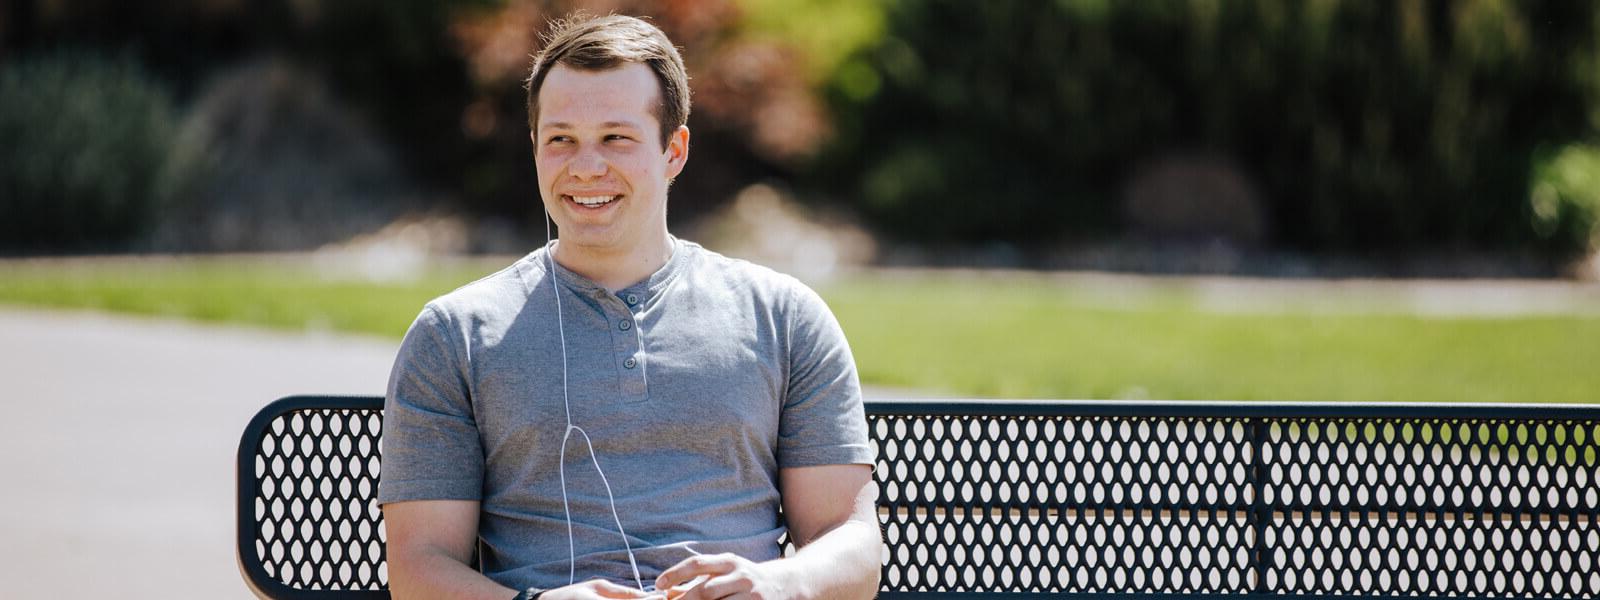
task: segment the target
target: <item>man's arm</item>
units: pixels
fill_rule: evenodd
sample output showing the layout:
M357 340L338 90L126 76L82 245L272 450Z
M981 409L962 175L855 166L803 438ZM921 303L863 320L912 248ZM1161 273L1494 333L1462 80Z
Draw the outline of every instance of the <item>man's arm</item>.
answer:
M790 536L799 549L793 556L758 564L731 554L695 556L665 571L657 580L657 589L664 590L706 575L707 579L681 596L681 600L746 597L770 600L781 598L872 598L878 591L882 540L876 509L877 488L868 465L827 465L779 469L781 498Z
M502 586L487 578L470 565L476 541L480 506L478 501L442 500L390 502L381 507L387 532L387 555L391 592L394 598L475 598L507 600L517 595L518 591Z
M387 545L391 595L396 599L425 598L508 600L518 595L519 591L502 586L486 577L470 564L476 542L480 503L475 501L429 500L388 503L382 506L388 537ZM596 579L550 590L540 596L541 600L616 598L641 598L647 595L639 590Z
M879 486L872 480L872 467L868 465L829 465L784 469L780 471L782 502L791 537L799 549L790 560L810 589L805 598L871 598L877 594L881 570L882 534L876 507Z

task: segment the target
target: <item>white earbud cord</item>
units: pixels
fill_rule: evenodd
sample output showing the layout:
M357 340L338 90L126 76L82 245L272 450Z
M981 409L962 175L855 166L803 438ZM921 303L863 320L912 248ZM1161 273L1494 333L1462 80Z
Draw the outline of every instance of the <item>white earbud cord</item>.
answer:
M565 453L571 434L575 431L582 435L590 456L607 494L614 520L625 547L636 584L641 591L646 592L631 545L620 521L612 490L600 466L588 434L581 428L573 424L568 393L567 354L557 272L553 257L554 247L547 243L546 256L548 263L548 275L555 300L562 357L562 388L566 425L560 449L558 471L560 479L564 513L567 525L569 548L569 585L575 583L575 547L573 527L564 470L565 464ZM551 219L547 209L545 210L547 242L553 240L550 227Z

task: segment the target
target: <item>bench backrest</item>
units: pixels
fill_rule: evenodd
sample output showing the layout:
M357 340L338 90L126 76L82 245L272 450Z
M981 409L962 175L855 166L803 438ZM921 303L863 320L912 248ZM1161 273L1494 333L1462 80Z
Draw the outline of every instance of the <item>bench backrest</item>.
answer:
M886 533L881 597L1100 597L1119 594L1259 596L1486 597L1600 598L1600 406L1370 405L1027 401L869 401L870 433L878 447L879 514ZM238 477L238 556L246 580L258 594L278 598L387 597L383 523L376 503L382 398L293 397L271 404L250 423L240 444Z

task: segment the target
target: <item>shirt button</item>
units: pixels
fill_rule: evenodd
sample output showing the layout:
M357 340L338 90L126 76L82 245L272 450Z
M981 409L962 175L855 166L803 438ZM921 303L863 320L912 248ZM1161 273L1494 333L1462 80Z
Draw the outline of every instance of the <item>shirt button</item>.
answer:
M624 367L628 369L632 369L636 366L637 362L635 358L629 357L623 363Z
M635 305L639 302L639 298L636 294L628 293L625 298L627 304L631 306L631 305Z
M630 320L621 320L619 323L619 328L623 331L627 331L632 328L632 324Z

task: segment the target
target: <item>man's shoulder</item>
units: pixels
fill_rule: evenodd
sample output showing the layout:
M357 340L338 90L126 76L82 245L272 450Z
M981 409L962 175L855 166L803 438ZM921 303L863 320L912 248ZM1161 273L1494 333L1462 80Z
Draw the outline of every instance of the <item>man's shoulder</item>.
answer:
M792 294L803 290L810 291L809 287L796 278L768 267L739 258L729 257L691 242L684 242L698 257L696 270L700 277L714 278L723 282L732 288L761 292L774 292L782 294Z
M824 300L810 286L793 276L753 262L728 256L694 245L694 251L698 254L693 286L703 292L716 294L719 298L729 300L745 309L772 314L782 318L811 319L822 313L831 313Z
M440 316L454 320L466 319L473 320L493 319L495 315L506 314L514 315L521 310L527 296L529 269L537 264L532 260L536 252L516 261L502 269L459 287L428 302L425 309L437 312Z

